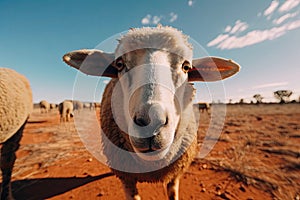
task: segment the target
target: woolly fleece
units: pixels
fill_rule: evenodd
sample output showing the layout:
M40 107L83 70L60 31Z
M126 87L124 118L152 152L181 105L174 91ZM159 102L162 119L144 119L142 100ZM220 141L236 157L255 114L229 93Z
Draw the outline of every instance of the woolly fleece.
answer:
M130 30L126 35L122 36L120 40L119 39L119 44L115 52L115 59L127 53L134 51L138 49L143 49L147 48L152 49L158 49L162 50L178 55L187 59L188 60L192 60L193 56L193 50L192 46L188 41L188 36L185 35L180 31L172 27L159 26L155 28L150 27L136 28Z
M15 134L18 129L22 126L29 116L29 115L33 108L32 97L32 93L30 87L29 81L22 75L11 69L5 68L0 68L0 144L6 141Z

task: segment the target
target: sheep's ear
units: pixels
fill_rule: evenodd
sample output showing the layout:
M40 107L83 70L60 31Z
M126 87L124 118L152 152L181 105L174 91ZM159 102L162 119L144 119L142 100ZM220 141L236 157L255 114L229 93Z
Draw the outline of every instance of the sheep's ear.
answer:
M88 75L100 76L104 76L112 78L116 78L118 73L118 70L114 67L112 65L114 61L114 54L112 53L106 53L102 51L94 49L81 49L83 50L78 50L70 52L64 55L63 58L64 62L73 67Z
M195 59L192 64L193 68L189 70L188 75L188 81L203 81L208 82L221 80L229 77L233 75L239 71L240 70L240 66L236 63L234 61L221 58L213 57L204 57L206 58Z

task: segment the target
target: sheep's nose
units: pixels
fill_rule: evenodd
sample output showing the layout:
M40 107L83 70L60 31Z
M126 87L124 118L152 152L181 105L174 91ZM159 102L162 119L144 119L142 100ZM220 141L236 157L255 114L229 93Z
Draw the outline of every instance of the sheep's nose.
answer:
M148 116L144 117L139 117L135 116L134 119L134 123L139 126L142 127L144 127L150 124L151 121L149 117Z
M148 104L142 107L141 111L137 112L134 117L134 119L133 119L135 124L141 127L145 127L148 126L151 131L154 131L161 127L168 124L168 118L166 112L166 111L161 105L156 103L157 104Z

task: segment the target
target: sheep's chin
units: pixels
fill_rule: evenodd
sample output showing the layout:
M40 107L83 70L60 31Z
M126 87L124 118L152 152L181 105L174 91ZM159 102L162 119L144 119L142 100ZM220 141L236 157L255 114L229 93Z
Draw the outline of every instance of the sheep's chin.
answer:
M140 152L136 149L134 147L134 151L135 149L136 154L140 159L148 161L157 161L163 159L169 151L171 145L167 146L166 148L150 152L144 153Z

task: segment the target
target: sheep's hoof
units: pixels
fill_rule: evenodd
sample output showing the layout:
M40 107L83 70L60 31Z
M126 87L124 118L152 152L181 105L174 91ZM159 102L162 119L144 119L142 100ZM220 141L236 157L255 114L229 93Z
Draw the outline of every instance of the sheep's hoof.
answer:
M141 200L141 199L140 195L135 195L133 198L133 200Z

